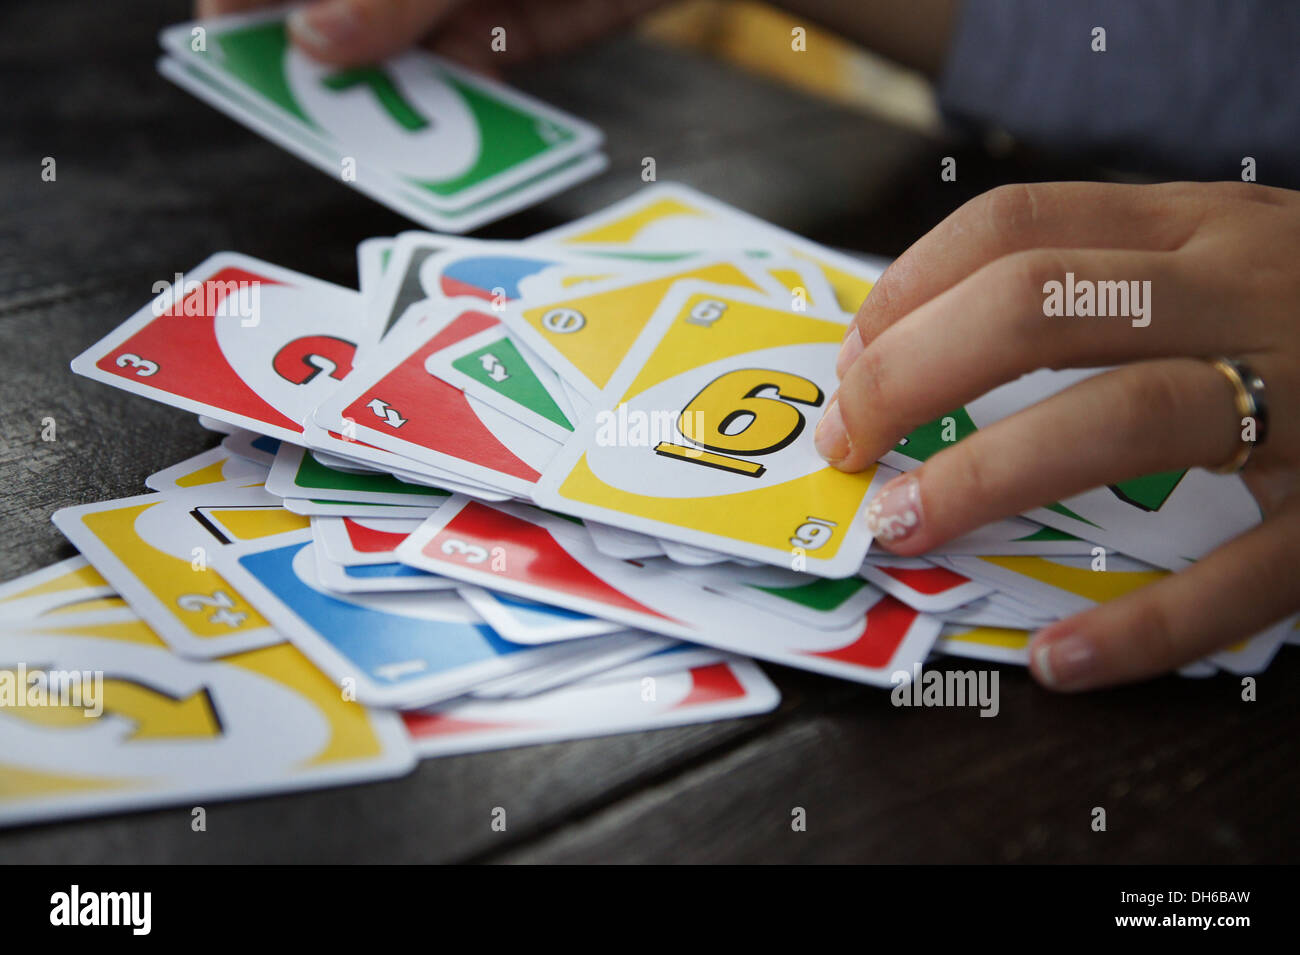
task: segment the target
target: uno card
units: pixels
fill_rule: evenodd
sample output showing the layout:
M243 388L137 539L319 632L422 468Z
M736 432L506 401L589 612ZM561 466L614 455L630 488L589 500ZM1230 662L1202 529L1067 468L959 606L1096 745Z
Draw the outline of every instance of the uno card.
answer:
M1150 475L1084 493L1023 515L1033 520L1168 569L1179 569L1259 522L1259 507L1238 476L1212 474L1199 468ZM955 441L1099 372L1095 369L1062 371L1040 370L1002 386L958 409L913 431L880 460L884 463L908 471Z
M874 555L861 567L860 574L863 578L912 607L927 613L942 614L989 595L995 589L989 584L971 579L921 558L883 557Z
M727 567L683 568L675 572L696 585L812 627L834 629L858 624L870 607L880 600L881 592L859 577L835 579L823 578L770 566L747 568L732 565Z
M588 678L590 682L612 682L627 679L643 680L647 677L723 662L749 662L743 657L711 648L675 640L672 645L640 659Z
M602 137L592 126L502 85L462 70L422 50L412 50L380 64L342 70L313 61L290 45L284 23L285 9L169 27L160 37L163 48L183 66L199 72L243 104L256 104L259 131L335 176L352 169L343 179L387 202L410 215L425 212L435 228L464 226L461 214L486 206L519 189L547 195L546 187L531 185L593 155ZM204 30L203 49L195 49L194 28Z
M512 701L472 701L429 712L409 712L402 715L417 752L423 757L471 752L741 717L771 711L779 704L780 694L758 667L747 661L727 661L654 676L654 700L645 702L643 678L609 681L588 680L540 695Z
M113 595L113 589L99 572L84 557L77 555L0 585L0 626L7 626L45 613L57 608Z
M487 505L455 497L398 548L398 556L408 564L500 592L563 607L687 641L874 685L889 686L892 674L926 658L941 623L883 595L851 626L829 629L804 626L732 598L690 585L669 561L617 561L598 552L581 525L536 509L512 505Z
M272 540L252 541L224 550L219 556L222 573L287 637L340 686L354 688L357 699L373 705L411 707L425 705L462 694L479 683L546 663L550 647L528 647L506 641L487 626L456 592L371 594L338 594L327 591L319 581L310 530Z
M207 430L216 432L225 435L232 434L236 429L227 423L216 419L208 415L200 414L196 418L200 426Z
M186 804L392 777L409 771L414 758L397 716L349 702L292 645L281 643L202 662L181 657L128 610L45 620L22 631L0 632L0 671L14 672L20 667L62 673L70 690L57 706L31 707L0 701L0 826L176 803Z
M510 678L475 688L469 696L476 699L501 699L525 697L548 692L562 686L595 677L638 661L680 642L663 636L632 630L623 631L593 639L559 644L571 651L561 654L557 648L558 660Z
M267 490L283 498L297 498L417 507L431 510L448 497L450 492L438 488L407 483L382 472L345 471L326 466L315 452L292 445L282 443L266 481Z
M438 254L452 239L433 233L410 231L397 235L388 254L384 270L371 294L366 295L368 318L367 324L374 332L373 340L377 342L391 334L407 311L429 299L432 295L421 283L421 266L431 256Z
M1096 569L1093 557L1031 557L1027 556L993 557L952 557L947 562L953 567L1010 594L1048 609L1062 616L1081 612L1099 604L1125 595L1166 577L1169 572L1120 555L1110 555L1104 569Z
M676 541L665 540L660 542L665 556L677 563L699 567L732 562L733 558L726 554L687 544Z
M317 426L314 421L308 420L304 426L303 441L322 465L337 470L349 470L356 474L385 474L407 484L416 484L442 491L467 494L486 500L506 500L511 495L489 489L483 485L457 478L444 470L423 464L354 439L344 434L355 433L355 422L343 421L344 433L334 432Z
M211 566L214 553L233 541L268 537L307 526L307 521L281 509L277 500L260 488L217 491L201 488L181 493L152 494L61 509L53 514L53 522L140 616L179 654L206 659L274 643L282 639L244 598Z
M776 309L759 297L700 283L682 282L669 293L600 398L597 414L588 418L550 464L533 497L539 504L570 514L760 562L805 569L820 576L843 577L856 572L871 542L861 513L882 482L876 465L857 475L831 469L814 450L812 426L835 388L834 362L844 330L838 323Z
M1014 517L991 523L935 548L931 554L982 556L1080 556L1092 554L1097 545L1061 530L1019 517Z
M382 280L396 242L396 238L374 237L362 241L357 245L358 288L363 298L369 301L375 295Z
M447 241L440 252L424 258L419 267L419 283L428 298L446 301L464 297L481 299L499 309L511 302L560 293L584 283L645 271L650 267L634 261L593 256L562 246L487 240L456 239Z
M388 346L387 360L366 366L364 377L347 385L315 412L317 426L337 432L350 423L360 441L431 466L448 470L465 479L516 494L527 495L558 447L556 442L467 395L429 370L428 360L439 351L497 323L497 318L476 309L465 309L440 326L429 329L427 340L421 327L410 330L421 333Z
M832 250L725 204L710 196L677 183L655 183L590 216L563 225L535 236L532 241L566 244L582 249L611 245L647 252L659 249L684 250L775 248L817 266L833 288L839 312L854 315L883 269L878 266Z
M762 293L781 303L788 297L783 288L754 265L741 259L700 257L687 264L678 263L652 277L618 277L602 282L583 285L565 297L540 304L530 300L502 310L501 319L516 337L590 401L599 397L670 289L679 281L695 280Z
M825 275L817 265L809 261L788 260L783 262L763 262L762 269L786 290L791 311L802 312L838 321L842 323L850 318L852 314L844 314L839 308L834 291Z
M398 562L356 565L344 565L333 560L314 548L318 581L326 590L340 594L371 594L405 592L427 593L442 590L455 590L459 582L418 570Z
M124 598L116 595L81 598L74 602L49 608L37 616L43 621L48 618L62 617L114 610L130 610L130 606Z
M221 446L226 450L239 457L260 465L269 470L273 462L281 442L277 439L253 432L238 429L222 439Z
M663 543L656 538L593 521L585 521L584 525L597 549L608 556L624 560L640 559L665 555Z
M158 491L183 490L201 486L208 487L225 484L229 486L244 487L264 485L268 475L268 469L257 463L228 451L222 446L201 453L146 477L145 485L151 490Z
M305 517L332 516L358 516L376 518L393 518L404 519L425 517L437 510L436 506L402 505L389 505L347 501L338 501L292 498L283 498L280 503L287 511Z
M1295 622L1295 618L1287 618L1248 638L1240 641L1206 658L1206 662L1233 674L1244 675L1259 673L1267 668L1290 632Z
M1038 630L1060 617L1034 607L1028 612L998 599L997 593L938 614L946 625L950 624L976 628L1027 630Z
M522 350L499 328L490 328L469 336L430 356L426 368L433 374L497 410L529 426L557 442L562 442L572 435L573 425L565 409L568 402L560 388L557 376L537 359L530 360L526 349Z
M521 286L537 275L570 261L587 259L585 255L561 248L525 246L519 243L453 238L442 234L412 231L400 234L394 241L382 279L367 301L372 315L368 323L382 340L398 328L417 321L433 304L474 297L497 307L522 296Z
M390 563L396 560L395 551L398 544L418 528L423 519L384 519L319 517L311 521L314 540L319 550L334 561L349 566Z
M187 410L204 413L238 427L292 442L302 442L302 422L350 371L362 321L361 299L355 292L234 253L216 253L187 274L171 291L166 291L73 361L72 369L81 375Z
M1027 630L993 627L985 627L946 623L934 648L935 652L991 662L1029 666L1028 644L1033 634Z
M458 589L462 596L498 634L513 642L527 644L541 644L611 633L626 629L622 624L600 618L486 589L462 584Z

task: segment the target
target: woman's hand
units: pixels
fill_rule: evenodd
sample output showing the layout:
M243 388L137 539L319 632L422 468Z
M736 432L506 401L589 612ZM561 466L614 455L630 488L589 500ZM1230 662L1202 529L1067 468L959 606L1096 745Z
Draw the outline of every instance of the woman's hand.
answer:
M915 428L1033 369L1117 366L965 438L886 486L876 500L874 521L914 514L914 522L889 521L902 531L881 543L896 554L918 555L983 524L1101 486L1152 473L1229 462L1240 447L1242 427L1230 381L1206 360L1220 355L1243 360L1266 382L1270 417L1268 440L1256 447L1242 476L1264 512L1264 522L1181 572L1149 587L1049 626L1031 644L1032 671L1042 683L1061 690L1080 690L1150 677L1214 652L1300 608L1300 244L1300 193L1237 183L1126 186L1079 182L1000 187L964 205L904 253L877 282L849 329L839 360L840 387L817 430L817 448L836 468L861 471ZM1142 328L1123 318L1046 317L1044 283L1065 281L1066 272L1091 281L1151 281L1150 323Z
M664 2L658 0L458 0L317 0L294 11L287 22L294 41L313 57L327 63L348 66L381 60L417 43L474 68L489 72L521 61L563 54L611 33ZM196 16L209 17L250 11L276 4L277 0L196 0ZM493 50L494 29L505 29L505 48Z

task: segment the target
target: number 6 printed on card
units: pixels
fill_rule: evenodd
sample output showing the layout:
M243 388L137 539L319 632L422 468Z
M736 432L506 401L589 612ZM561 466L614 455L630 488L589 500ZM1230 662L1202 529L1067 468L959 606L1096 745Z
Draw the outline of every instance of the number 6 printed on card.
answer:
M678 429L692 444L688 446L664 441L655 446L655 453L758 478L767 470L762 464L743 458L776 453L791 444L803 431L807 419L790 402L816 407L823 402L823 392L815 383L805 378L783 372L759 369L741 369L723 374L706 385L684 408L679 418Z
M847 576L857 570L871 540L860 516L867 500L892 470L875 467L856 475L829 468L814 449L808 414L821 406L836 383L833 366L844 328L840 323L786 310L762 295L698 281L682 281L671 287L601 394L592 413L546 469L535 496L540 505L623 528L781 566L797 563L822 576Z

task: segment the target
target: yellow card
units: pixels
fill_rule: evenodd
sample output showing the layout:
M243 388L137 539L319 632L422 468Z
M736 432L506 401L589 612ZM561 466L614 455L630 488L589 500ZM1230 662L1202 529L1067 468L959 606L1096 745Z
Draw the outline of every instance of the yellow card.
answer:
M949 561L956 570L992 584L1012 595L1062 615L1080 612L1098 604L1123 596L1166 577L1169 572L1120 555L1111 554L1104 557L1105 565L1097 562L1104 558L1085 556L989 556L979 557L951 556Z
M151 475L144 482L149 489L162 492L200 487L208 487L227 483L237 486L247 487L264 485L269 470L265 466L233 454L222 447L215 447Z
M884 478L876 466L858 474L846 474L828 467L813 448L813 428L836 384L834 364L844 328L840 323L775 308L763 296L699 282L681 282L665 297L580 428L547 468L536 494L537 503L559 511L721 552L827 576L847 576L857 571L871 540L860 514Z
M0 585L0 622L9 625L82 601L111 596L114 590L103 577L84 557L76 556Z
M604 245L622 246L649 251L654 249L765 248L786 252L817 266L834 291L837 308L842 312L854 315L869 291L880 270L782 229L691 188L675 183L660 183L648 187L594 215L543 233L537 239L579 246Z
M1033 632L1027 630L963 625L945 625L935 646L935 651L968 658L1023 665L1027 666L1029 662L1028 647Z
M187 656L209 658L281 641L262 616L209 565L214 551L228 543L308 528L310 519L286 512L277 499L260 488L200 490L147 495L63 509L53 515L54 523L173 649Z
M788 298L788 292L760 267L727 259L700 260L649 276L630 279L621 277L584 287L578 294L560 300L508 310L501 317L512 333L516 335L574 388L592 400L602 391L670 288L678 281L692 279Z
M284 790L304 789L402 774L412 766L411 748L397 715L344 701L337 687L287 642L205 662L183 659L128 609L35 621L25 630L0 633L0 825L182 802L191 818L182 823L197 827L206 801Z

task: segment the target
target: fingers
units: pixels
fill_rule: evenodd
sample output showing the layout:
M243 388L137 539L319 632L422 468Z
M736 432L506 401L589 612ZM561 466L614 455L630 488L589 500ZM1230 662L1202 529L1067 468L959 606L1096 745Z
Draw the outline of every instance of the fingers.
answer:
M456 0L320 0L295 9L286 21L294 41L313 57L324 62L344 66L365 64L383 59L416 43L440 20L459 4Z
M1167 252L1181 246L1200 223L1193 204L1185 203L1187 184L1140 186L1074 182L1007 185L985 193L968 202L915 243L886 270L863 303L847 334L858 333L859 344L870 343L887 327L994 260L1012 253L1043 248L1108 248Z
M818 449L837 469L859 471L915 428L1002 384L1040 367L1100 367L1144 358L1250 352L1261 349L1268 323L1231 322L1215 293L1203 290L1212 277L1187 273L1176 253L1140 253L1104 250L1041 250L1007 256L983 268L891 326L855 358L843 376L835 404L818 432ZM1094 312L1105 310L1107 317L1057 314L1069 300L1077 313L1090 301ZM1085 287L1094 292L1085 299L1080 297Z
M1208 362L1192 359L1173 359L1135 364L1090 378L980 430L933 456L923 466L888 483L871 503L866 519L878 542L899 554L921 554L987 523L1097 487L1148 474L1200 465L1212 466L1229 459L1238 446L1240 428L1229 383Z
M1038 633L1030 644L1032 674L1043 684L1057 690L1076 691L1149 678L1185 664L1256 633L1300 608L1300 588L1295 587L1294 570L1300 558L1300 505L1296 501L1259 526L1223 546L1188 569L1135 592L1055 624Z

